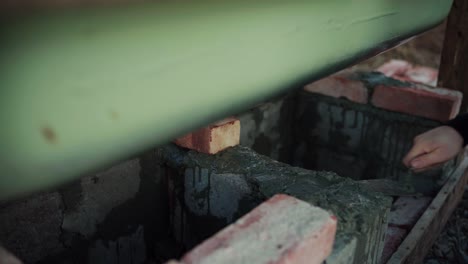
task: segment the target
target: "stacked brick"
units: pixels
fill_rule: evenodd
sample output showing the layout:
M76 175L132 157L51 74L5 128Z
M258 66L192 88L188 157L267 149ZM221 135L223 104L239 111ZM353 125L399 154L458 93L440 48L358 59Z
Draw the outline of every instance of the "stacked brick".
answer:
M288 263L295 264L321 264L332 251L336 228L336 218L322 209L312 206L307 203L286 195L275 195L235 222L208 239L186 254L179 263L189 264L220 263L259 263L284 264Z
M189 248L196 246L202 241L212 236L226 226L234 222L270 197L283 193L294 197L314 206L318 206L336 215L339 225L332 253L327 260L328 264L351 263L375 263L379 261L383 249L384 239L392 199L383 195L366 189L365 185L339 176L331 172L311 171L287 165L258 154L246 147L236 146L215 155L209 155L172 146L167 146L161 149L163 156L168 158L166 171L171 189L170 205L171 225L177 241Z
M311 169L337 171L339 175L357 179L387 177L399 180L407 173L400 165L401 155L407 151L413 136L452 118L458 113L462 97L459 92L425 85L433 82L434 72L425 68L394 61L378 69L394 79L378 74L340 73L307 85L300 99L296 126L305 133L297 137L306 141L296 146L295 164ZM314 187L304 182L301 188L283 189L271 192L263 191L272 188L271 183L277 181L279 186L290 184L279 179L286 171L276 170L277 176L258 176L248 168L241 169L242 173L231 171L223 174L223 161L218 157L208 158L192 154L189 159L196 160L197 167L192 168L190 164L172 165L174 178L182 178L185 198L173 204L175 231L181 242L190 247L199 243L201 238L211 235L226 224L218 225L216 218L225 218L227 225L251 209L240 208L241 201L250 199L252 204L261 203L261 197L256 200L252 197L270 196L280 192L285 192L313 204L321 204L319 196L302 197L302 190L314 191ZM334 250L327 263L363 262L374 263L383 250L382 261L388 259L402 241L428 204L427 198L414 200L401 196L393 206L388 230L384 219L384 227L371 227L376 236L354 234L344 226L338 234ZM236 119L230 119L205 127L174 141L177 145L207 154L214 154L240 143L240 127ZM223 242L232 238L221 235L225 229L185 256L182 263L201 263L224 248L218 246L219 236ZM232 164L246 164L237 154L251 155L244 150L235 148L222 154ZM205 221L212 222L214 228L198 235L195 229L198 216ZM340 194L331 192L326 195L333 201L323 208L333 211L338 208ZM327 149L325 144L311 142L319 138L331 142L332 150ZM236 223L227 228L240 235L245 230L236 228ZM315 164L310 167L309 160L299 160L301 155L314 159ZM259 193L252 193L254 188L248 184L257 180L256 187L261 189ZM268 174L266 167L270 160L255 169L264 170L261 174ZM382 211L377 218L382 220L386 214L384 205ZM307 148L317 151L317 155L307 155ZM372 253L363 250L374 242ZM341 166L341 162L351 164L358 169ZM320 160L328 162L330 167L321 166ZM364 252L372 257L366 260L362 258ZM403 219L410 221L402 224L395 219ZM272 263L283 263L279 260L268 260ZM185 168L185 172L181 175L178 168ZM243 255L234 251L234 258ZM303 182L290 176L291 181ZM233 205L222 204L229 200ZM335 211L339 217L343 217L342 213ZM356 213L361 215L360 209L356 208ZM286 174L295 175L293 170ZM324 189L334 189L323 185ZM343 191L349 187L339 187ZM389 163L382 166L381 161ZM323 97L314 98L314 94ZM375 164L372 159L379 160ZM222 195L219 190L225 190Z
M340 175L356 179L381 178L389 178L411 184L420 192L430 195L439 187L437 181L441 176L450 172L454 162L449 162L442 169L431 171L421 175L408 176L408 171L400 162L411 146L414 136L453 118L458 114L463 94L457 91L433 87L437 81L437 70L425 67L411 65L409 62L393 60L377 69L378 73L358 73L342 72L306 86L300 100L297 116L299 131L296 137L299 143L296 147L295 164L310 169L336 171ZM430 203L431 197L397 197L390 214L389 221L381 263L385 263L393 254Z
M393 203L391 211L389 215L389 225L387 232L384 249L381 263L386 263L397 249L407 235L430 204L432 200L432 197L400 197Z
M174 143L179 146L197 151L202 153L211 154L215 154L227 148L235 146L240 143L240 120L233 118L227 118L193 132L175 140Z
M462 94L458 91L428 86L423 84L425 82L433 83L429 80L422 80L421 84L405 82L396 82L378 85L369 90L366 83L360 80L354 75L347 73L341 73L315 82L306 86L305 91L324 95L337 98L344 98L355 103L368 104L378 108L426 118L439 121L446 121L455 117L459 113L462 98ZM385 65L379 70L384 72L391 77L398 77L400 73L391 72ZM408 81L414 81L409 77L399 79L399 80ZM408 67L401 65L402 69Z
M357 180L381 178L400 180L408 177L408 170L400 162L411 146L415 136L439 125L444 121L451 119L458 113L462 96L459 92L450 90L396 80L379 73L353 73L343 72L310 84L300 93L296 115L296 128L293 165L313 170L326 170L333 171L343 176ZM448 167L413 176L412 181L418 181L418 191L427 194L435 191L440 187L437 182L441 174L450 171Z

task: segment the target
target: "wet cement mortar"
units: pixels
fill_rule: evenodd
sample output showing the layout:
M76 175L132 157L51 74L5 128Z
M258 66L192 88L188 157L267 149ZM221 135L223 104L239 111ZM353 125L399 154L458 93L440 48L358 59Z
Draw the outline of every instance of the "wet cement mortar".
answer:
M298 96L299 100L293 113L294 127L292 164L305 169L290 166L257 154L250 149L239 147L233 148L214 156L209 156L169 146L162 148L161 154L167 162L167 170L174 181L174 194L180 196L172 199L181 201L172 212L173 228L177 240L189 249L246 213L266 199L277 193L286 193L330 211L338 216L339 222L336 248L355 244L357 251L355 263L375 262L380 252L379 238L384 236L385 228L378 229L373 221L385 218L388 201L367 189L363 180L385 178L398 181L411 186L420 186L418 192L433 195L440 187L440 174L449 174L454 165L450 163L442 169L427 174L409 175L407 168L402 166L401 159L411 146L413 137L441 124L434 121L409 115L381 110L370 105L353 103L347 100L300 92ZM408 84L384 76L378 73L355 73L352 78L363 82L372 94L375 85L384 84L404 87ZM253 131L258 131L258 123L278 123L266 118L265 112L277 112L286 105L281 100L261 111L263 115L257 120L246 114L244 120L256 120ZM264 138L262 134L249 137L257 140L250 146L271 157L272 148L263 148L272 144L268 141L282 142L281 137L271 134L265 144L259 144L258 140ZM219 197L217 189L233 190L229 197ZM374 240L377 248L368 249L367 240ZM379 217L369 217L375 209ZM234 209L224 205L228 203L234 204ZM252 112L253 117L259 116L257 112ZM368 231L377 233L369 235ZM328 172L323 171L334 171L338 174Z
M189 249L246 213L265 200L278 193L288 194L314 205L328 210L338 217L338 230L336 248L341 247L340 241L348 241L354 236L357 240L356 246L355 263L376 263L382 249L387 217L391 204L391 198L368 189L366 184L339 176L333 172L313 171L287 165L258 154L249 148L238 146L227 150L216 155L207 155L181 149L171 144L161 149L161 153L172 173L170 177L174 179L175 193L178 197L171 198L180 200L181 206L172 213L171 219L183 219L177 224L181 226L175 233ZM217 193L212 186L214 182L223 182L223 188L236 189L243 195L220 198L224 194ZM215 210L214 205L221 207ZM226 204L220 204L224 200Z

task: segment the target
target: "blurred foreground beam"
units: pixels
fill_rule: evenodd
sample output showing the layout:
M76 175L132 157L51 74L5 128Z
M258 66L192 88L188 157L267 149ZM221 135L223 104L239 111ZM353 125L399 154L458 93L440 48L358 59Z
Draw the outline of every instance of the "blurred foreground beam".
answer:
M236 1L162 1L124 6L70 8L42 10L11 17L0 23L0 169L0 200L9 199L47 188L52 188L82 175L96 171L178 137L214 121L238 113L287 91L323 77L393 46L409 37L422 32L440 23L448 14L452 1L430 0L402 0L314 1L294 0L288 1L268 0L257 2L242 0Z

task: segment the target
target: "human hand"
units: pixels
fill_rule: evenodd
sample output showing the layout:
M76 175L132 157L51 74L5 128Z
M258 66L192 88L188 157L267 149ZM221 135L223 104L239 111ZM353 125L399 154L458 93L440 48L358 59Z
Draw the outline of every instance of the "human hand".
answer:
M447 126L441 126L419 135L414 138L413 146L403 160L403 162L406 166L415 170L416 171L423 171L439 165L455 157L460 152L463 147L463 138L454 128Z

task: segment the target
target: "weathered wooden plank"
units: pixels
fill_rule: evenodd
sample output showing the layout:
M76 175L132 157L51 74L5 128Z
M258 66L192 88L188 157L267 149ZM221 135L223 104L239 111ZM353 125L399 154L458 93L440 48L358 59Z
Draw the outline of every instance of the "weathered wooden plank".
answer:
M459 90L464 94L464 99L468 97L468 15L468 1L464 0L455 0L450 13L447 24L446 34L439 73L439 87L444 87ZM462 102L462 113L467 110L468 103L467 99Z
M462 198L465 188L465 186L468 182L468 173L466 170L468 163L467 153L466 152L463 160L455 171L448 179L446 183L442 188L403 242L387 263L388 264L397 264L406 263L410 264L421 263L444 227L452 213Z

